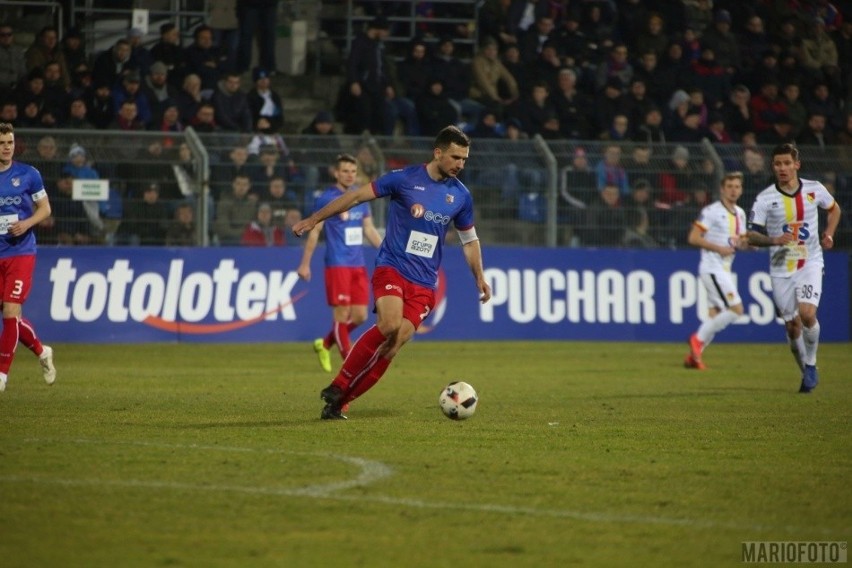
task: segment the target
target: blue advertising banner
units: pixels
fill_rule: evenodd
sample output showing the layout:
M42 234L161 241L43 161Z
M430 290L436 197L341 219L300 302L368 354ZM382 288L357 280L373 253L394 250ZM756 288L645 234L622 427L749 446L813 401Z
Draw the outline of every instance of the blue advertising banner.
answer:
M307 284L295 274L302 252L300 248L95 248L40 248L32 293L25 306L25 315L37 325L40 335L50 342L251 342L306 341L325 334L331 326L331 312L325 301L321 249L314 254L313 281ZM684 341L707 312L706 298L696 274L698 251L645 251L485 247L486 276L493 290L492 301L480 305L476 288L459 247L449 247L445 252L435 309L420 328L420 338L445 340L506 339ZM721 334L717 341L783 342L784 332L774 313L766 252L739 253L734 266L746 314ZM849 259L845 253L826 254L826 273L820 311L821 341L841 342L850 340ZM372 266L373 251L368 250L368 263Z

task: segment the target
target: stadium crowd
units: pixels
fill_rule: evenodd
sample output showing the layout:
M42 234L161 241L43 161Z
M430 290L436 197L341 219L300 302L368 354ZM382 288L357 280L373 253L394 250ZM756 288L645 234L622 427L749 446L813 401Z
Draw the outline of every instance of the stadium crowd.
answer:
M838 158L836 170L820 181L845 195L852 191L850 152L852 141L852 8L825 0L680 0L653 4L639 0L485 0L475 27L479 45L469 58L456 55L458 40L471 37L472 25L420 26L405 53L391 53L383 40L395 33L395 11L410 9L405 2L362 2L365 12L374 16L353 40L346 60L344 81L334 109L343 133L432 137L444 124L458 124L476 140L524 139L538 135L549 141L576 141L568 162L568 188L560 205L561 223L608 227L608 231L575 232L583 243L616 246L664 246L685 238L688 217L711 199L719 176L711 162L689 154L688 147L707 138L716 145L740 144L745 149L724 166L745 171L744 206L771 178L762 146L791 141ZM94 242L157 244L188 241L169 240L174 228L192 223L191 213L175 205L188 197L178 165L188 164L187 149L168 137L190 125L201 134L229 133L237 141L213 159L213 241L223 244L279 244L293 240L263 228L271 222L282 230L311 209L310 194L325 179L316 167L297 162L282 138L286 133L282 98L271 85L277 72L272 54L261 54L262 65L249 70L242 43L222 31L239 26L213 20L192 30L192 40L185 43L175 23L162 24L157 41L145 46L141 30L132 29L107 50L89 54L79 30L43 27L28 47L15 43L13 23L0 23L0 120L21 128L160 132L164 138L146 148L146 158L163 161L161 178L114 188L110 200L93 209L65 197L71 179L112 176L130 180L134 162L101 161L81 144L59 149L56 137L45 136L21 158L41 168L55 208L54 227L44 227L42 241L75 244ZM468 171L462 178L468 184L500 185L510 214L535 223L544 219L524 211L530 195L519 188L542 183L544 172L511 164L513 172ZM320 112L300 134L333 137L338 124L331 112ZM435 3L429 10L452 17L453 3ZM594 157L581 143L601 145Z

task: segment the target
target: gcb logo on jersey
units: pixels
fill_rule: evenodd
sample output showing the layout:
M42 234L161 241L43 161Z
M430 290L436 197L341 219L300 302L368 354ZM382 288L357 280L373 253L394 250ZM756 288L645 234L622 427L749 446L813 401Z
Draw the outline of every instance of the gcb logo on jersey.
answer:
M411 214L414 218L422 218L425 213L425 208L422 204L416 203L412 205L410 210Z
M7 205L19 205L23 202L20 196L9 196L7 197L0 197L0 206Z

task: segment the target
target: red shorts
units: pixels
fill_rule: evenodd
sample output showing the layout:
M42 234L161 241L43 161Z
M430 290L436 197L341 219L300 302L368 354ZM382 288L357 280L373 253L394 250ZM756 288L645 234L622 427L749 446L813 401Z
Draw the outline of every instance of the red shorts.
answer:
M325 282L328 305L333 306L368 305L369 300L367 268L361 267L327 267L325 271Z
M411 322L416 330L435 307L435 294L434 290L412 283L401 276L395 269L385 266L375 268L372 281L374 297L377 299L384 296L393 295L403 299L403 317Z
M35 255L23 255L11 257L0 258L0 287L2 287L2 298L3 302L22 304L25 302L31 289L32 279L35 263Z

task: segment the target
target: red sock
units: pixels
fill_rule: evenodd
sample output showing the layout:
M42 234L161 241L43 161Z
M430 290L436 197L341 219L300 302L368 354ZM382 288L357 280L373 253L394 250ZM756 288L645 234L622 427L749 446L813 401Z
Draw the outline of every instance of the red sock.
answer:
M391 360L379 356L367 373L358 380L354 381L349 391L344 399L344 403L348 403L364 394L377 383L389 367Z
M325 349L329 349L335 344L335 340L334 325L336 325L335 321L331 330L323 339L323 345Z
M18 318L3 318L3 327L0 333L0 372L7 374L11 366L15 351L19 338L19 322Z
M33 326L27 319L22 317L19 324L19 341L37 356L41 355L43 351L43 346L37 335Z
M351 350L351 340L349 330L350 332L351 323L345 323L335 322L334 325L333 330L340 353L343 359L346 358Z
M350 383L360 375L365 374L374 364L376 358L376 351L386 339L375 325L369 329L358 339L345 360L341 369L335 378L332 383L339 387L344 391L348 390Z

